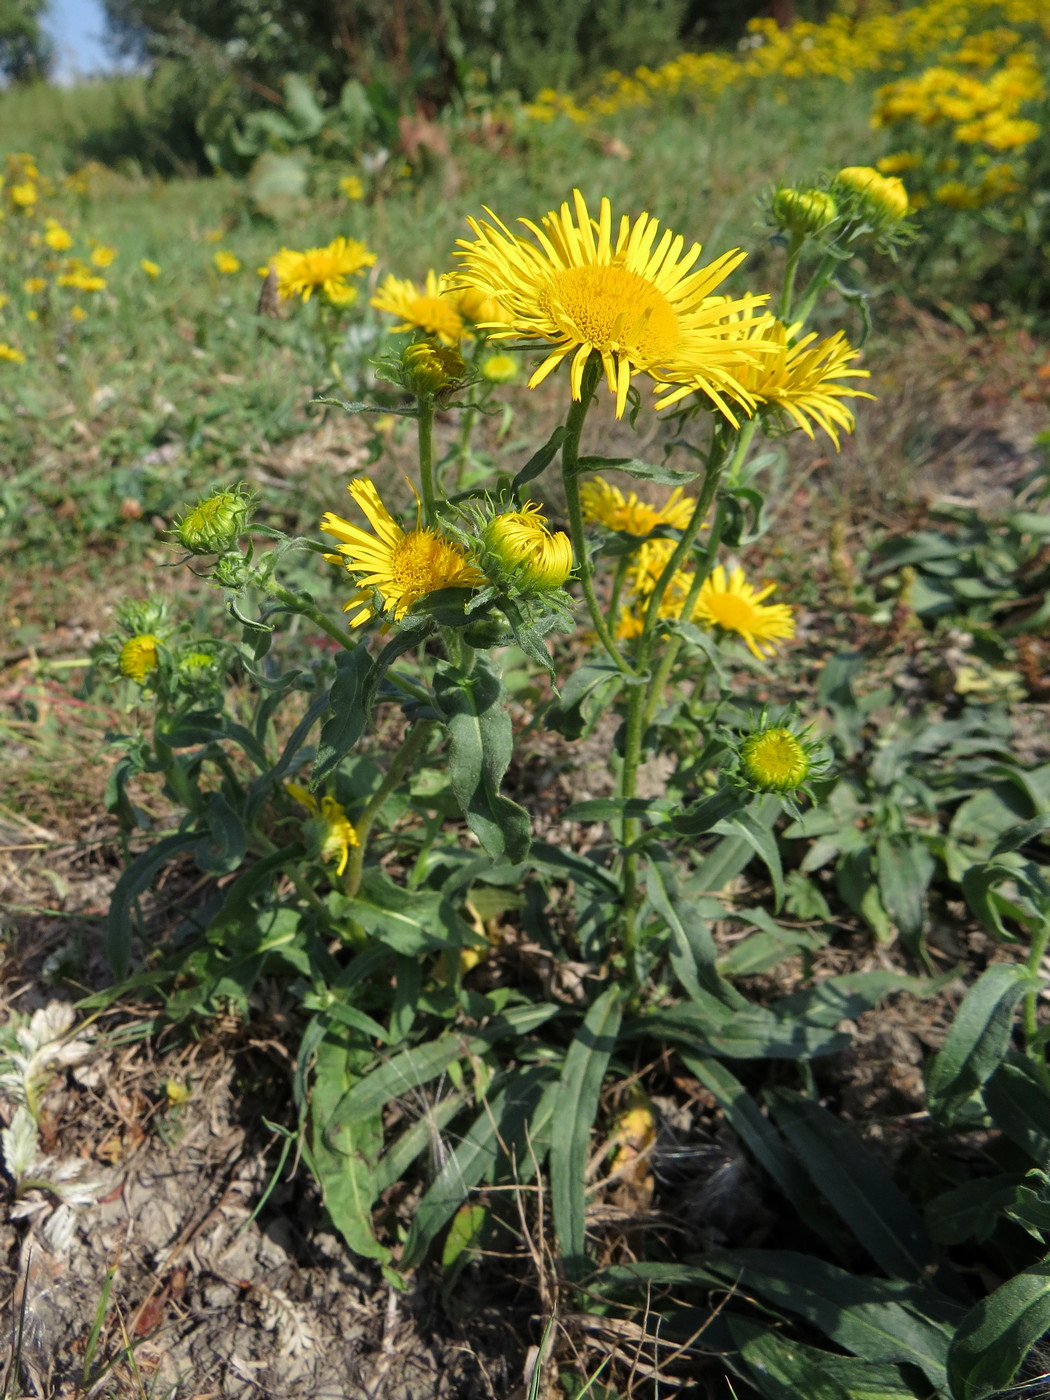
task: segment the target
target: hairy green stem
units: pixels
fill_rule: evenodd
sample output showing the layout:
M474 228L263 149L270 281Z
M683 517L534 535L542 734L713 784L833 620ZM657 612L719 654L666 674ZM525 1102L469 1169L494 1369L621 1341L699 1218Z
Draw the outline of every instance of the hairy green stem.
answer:
M431 527L434 523L436 498L433 465L433 435L434 405L432 397L421 396L418 401L418 450L420 470L420 481L424 524Z
M601 371L601 359L593 352L584 369L580 400L572 402L566 421L566 435L562 445L562 470L570 534L582 592L599 641L610 658L623 674L633 676L635 672L622 656L612 636L594 590L593 574L586 546L579 486L579 449L584 423Z
M626 554L620 557L615 570L607 613L608 622L610 629L615 630L620 601L630 562L630 555Z
M779 319L786 324L789 320L798 267L802 250L806 240L804 233L792 232L784 273L780 302L777 314Z
M370 832L386 801L401 781L427 742L433 725L433 721L423 720L408 730L400 746L391 760L387 773L378 789L369 801L355 828L359 843L350 849L348 864L343 876L343 892L352 898L359 889L363 874L364 857Z
M825 254L812 276L803 293L802 299L792 319L804 325L812 311L817 299L825 287L836 264L836 260L831 254Z
M358 643L351 640L347 630L330 621L316 606L308 602L299 595L270 579L259 585L264 593L290 611L305 617L346 649L353 651Z

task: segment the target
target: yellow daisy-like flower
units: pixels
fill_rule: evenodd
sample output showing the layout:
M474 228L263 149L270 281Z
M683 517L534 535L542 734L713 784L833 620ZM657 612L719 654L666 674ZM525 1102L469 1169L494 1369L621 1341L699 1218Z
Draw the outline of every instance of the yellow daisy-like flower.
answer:
M324 861L336 860L336 876L342 876L348 862L350 848L359 845L359 839L355 828L348 818L342 805L329 796L322 797L319 803L312 793L298 784L290 783L285 786L288 793L317 819L321 825L321 856Z
M364 196L364 186L360 178L354 175L349 175L339 179L338 188L349 201L360 201Z
M696 503L693 497L685 496L681 487L675 487L662 506L655 506L640 500L633 490L626 497L620 489L598 476L581 485L580 495L584 522L601 525L608 529L643 536L662 524L682 530L689 524Z
M23 284L23 290L28 294L33 295L41 293L47 289L47 283L46 279L37 277L32 277L25 280Z
M404 531L385 508L373 483L366 478L349 482L348 491L372 527L373 534L332 513L326 513L321 522L321 529L341 541L336 554L324 556L331 562L342 564L355 577L360 589L344 606L344 612L364 604L350 622L351 628L364 624L377 614L371 599L373 589L380 593L384 611L392 613L395 621L401 621L415 603L432 592L451 587L473 587L486 581L457 546L427 527Z
M140 686L144 685L150 674L157 669L159 663L158 652L159 638L153 634L141 634L129 638L121 648L118 662L121 673L133 680Z
M491 383L498 384L512 383L518 377L518 365L514 357L510 354L502 353L487 356L481 363L480 370L482 378Z
M51 223L43 235L44 241L48 247L55 251L67 251L73 244L73 238L69 231L55 223Z
M85 309L78 304L74 304L70 310L70 317L72 321L79 323L87 319L88 314Z
M564 584L573 568L573 553L570 539L564 532L547 530L547 519L536 504L527 501L521 510L502 513L494 518L485 529L484 540L491 553L516 574L521 584L543 589L559 588Z
M87 272L79 267L75 267L56 278L57 286L87 292L104 290L107 284L104 278Z
M226 250L217 250L213 255L213 262L216 269L221 275L233 275L240 271L241 263L235 254Z
M747 367L740 372L741 381L759 405L768 404L783 411L810 437L814 437L812 423L817 424L839 449L838 429L851 434L855 425L854 414L840 401L846 397L875 398L871 394L838 381L846 379L870 377L868 370L847 368L859 353L851 347L841 331L821 341L813 331L792 344L792 335L796 329L777 321L765 333L776 348L776 354L765 357L761 364Z
M746 738L740 747L740 761L744 774L757 787L765 791L784 792L797 790L805 781L810 772L811 764L805 746L788 727L772 727L757 731Z
M99 244L94 247L90 256L93 265L103 269L111 265L117 256L118 250L111 246Z
M371 301L371 306L400 318L397 324L391 328L396 332L420 330L448 345L456 345L464 333L464 323L455 297L446 294L446 280L431 269L426 274L425 286L422 293L413 281L388 275Z
M498 300L487 295L475 287L464 287L447 290L445 294L455 305L460 314L467 320L478 326L505 319L505 309Z
M761 659L774 653L776 641L795 637L795 625L792 608L782 604L763 605L763 601L775 590L775 583L757 591L746 580L742 569L736 567L729 576L723 566L718 566L702 584L693 618L739 634L755 657Z
M31 209L38 199L38 193L37 186L29 180L19 184L14 184L9 187L9 197L14 205L25 210Z
M691 376L699 377L710 400L735 424L730 402L750 407L750 399L739 383L735 370L761 356L762 346L756 338L747 345L741 323L728 323L738 304L711 294L745 258L743 251L732 251L694 272L702 250L695 242L684 254L684 240L665 229L658 241L659 223L644 212L632 222L623 215L614 234L610 201L602 198L598 221L592 220L582 194L576 190L572 209L567 202L540 221L518 220L533 238L518 237L488 209L492 222L468 219L476 241L459 240L458 256L465 262L459 281L501 301L505 315L485 328L493 338L519 337L543 341L553 348L528 381L533 388L569 358L572 397L581 398L584 367L592 352L600 356L609 390L615 394L617 417L623 416L630 379L643 371L664 384L676 384ZM748 299L747 314L751 317L756 299Z
M333 305L345 305L352 289L345 279L358 274L375 263L376 257L361 241L340 237L324 247L307 249L301 252L282 248L270 262L277 274L277 289L283 300L299 296L306 303L314 292L321 292ZM263 269L264 276L269 269Z
M147 276L151 280L156 280L159 276L161 270L159 265L151 260L143 258L139 264L140 268Z
M26 358L23 352L16 348L4 342L0 342L0 361L8 362L16 364L23 364Z

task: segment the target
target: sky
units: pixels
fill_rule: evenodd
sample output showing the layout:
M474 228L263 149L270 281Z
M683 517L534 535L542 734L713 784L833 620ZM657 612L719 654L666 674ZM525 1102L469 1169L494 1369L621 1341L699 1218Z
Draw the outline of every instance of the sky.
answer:
M102 37L106 25L100 0L50 0L45 25L55 44L56 50L55 79L60 82L70 82L78 76L101 71L110 71L115 65L103 46Z

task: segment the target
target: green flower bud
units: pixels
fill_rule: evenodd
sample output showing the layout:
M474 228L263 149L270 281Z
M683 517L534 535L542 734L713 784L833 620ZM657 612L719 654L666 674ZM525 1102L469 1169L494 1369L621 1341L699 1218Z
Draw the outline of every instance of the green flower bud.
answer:
M827 193L818 189L799 189L781 186L774 194L772 208L774 218L781 227L799 235L812 235L820 232L833 223L838 214L838 208L833 198Z
M204 555L223 554L235 548L238 538L246 531L255 499L253 493L239 487L218 491L200 500L176 525L179 543L193 554Z
M829 766L829 755L823 740L811 738L809 728L797 728L797 719L789 710L774 720L768 719L765 712L752 722L750 730L741 736L736 746L737 782L753 792L773 793L789 799L800 793L808 793L807 783L826 774Z
M467 379L467 372L465 363L458 349L437 345L424 341L407 346L401 357L401 368L404 387L419 398L433 398L453 392Z
M238 552L229 552L222 555L215 564L213 574L215 581L222 587L233 590L240 590L250 585L256 577L256 570L248 558Z

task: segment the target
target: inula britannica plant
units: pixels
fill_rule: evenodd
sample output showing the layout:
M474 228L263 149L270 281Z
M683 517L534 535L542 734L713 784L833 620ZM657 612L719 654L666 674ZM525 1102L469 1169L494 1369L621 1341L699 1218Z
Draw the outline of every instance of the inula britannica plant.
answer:
M709 250L655 217L573 192L558 209L514 222L488 209L471 220L446 270L417 283L389 273L372 299L400 338L375 362L383 397L343 407L412 419L419 463L406 490L381 458L337 485L313 538L290 538L267 522L266 504L233 484L190 506L177 525L177 545L226 595L230 634L202 639L158 610L129 605L109 652L144 728L126 737L109 796L129 832L143 821L132 796L137 773L158 772L183 815L177 829L132 862L117 888L109 953L120 977L140 958L160 974L170 950L152 948L135 904L166 862L190 857L207 879L207 900L185 930L195 949L168 997L181 1012L231 998L245 1007L260 976L287 973L309 1018L295 1074L304 1154L349 1245L400 1275L420 1261L477 1185L547 1174L560 1264L569 1279L587 1270L584 1163L607 1067L630 1044L688 1044L715 1054L810 1055L842 1042L821 1015L788 1015L748 1002L718 969L704 905L754 857L767 865L777 900L784 888L773 823L821 797L829 753L804 712L767 710L758 694L768 667L791 648L800 622L791 598L743 565L739 551L766 531L769 454L755 444L797 429L839 447L868 379L845 328L809 330L808 320L865 239L889 248L909 231L900 181L853 169L811 188L775 190L767 203L773 242L783 249L780 286L750 286L742 250ZM554 842L515 773L515 741L543 729L562 735L570 755L597 731L613 791L560 812L568 840ZM338 389L337 331L373 254L340 237L327 248L277 253L270 264L280 298L319 302L314 328ZM454 1091L438 1103L442 1123L457 1123L460 1144L425 1186L407 1233L373 1220L374 1202L427 1151L427 1132L384 1114L396 1097L447 1075ZM471 455L470 437L518 375L556 407L557 425L533 452L509 451L486 473ZM643 455L603 456L597 414L662 446ZM520 910L533 961L503 957L500 915ZM510 1200L495 1195L480 1210L477 1239L509 1229Z

